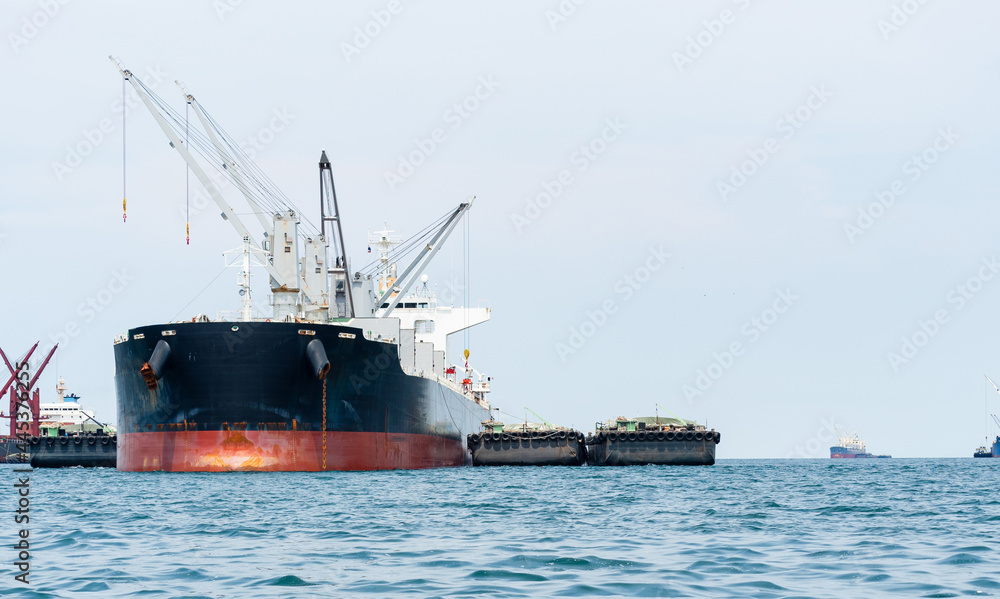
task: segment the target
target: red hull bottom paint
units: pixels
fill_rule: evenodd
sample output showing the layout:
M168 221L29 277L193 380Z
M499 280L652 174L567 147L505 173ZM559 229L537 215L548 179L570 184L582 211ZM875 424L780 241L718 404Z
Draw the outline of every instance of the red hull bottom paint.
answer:
M117 469L123 471L167 471L182 472L205 471L324 471L322 432L286 431L179 431L120 433L118 439ZM461 441L428 435L354 432L326 432L326 470L351 470L413 469L462 466L466 460L465 451Z

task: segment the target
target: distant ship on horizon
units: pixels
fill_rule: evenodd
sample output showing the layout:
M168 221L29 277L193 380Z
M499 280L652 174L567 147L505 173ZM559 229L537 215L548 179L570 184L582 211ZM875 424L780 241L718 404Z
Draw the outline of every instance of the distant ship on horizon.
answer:
M991 446L984 444L976 449L973 456L975 458L1000 458L1000 435L997 435ZM988 375L984 375L986 379L994 388L1000 394L1000 387L997 386ZM998 427L1000 427L1000 419L994 414L989 414ZM989 443L989 435L986 435L986 442Z
M831 458L891 458L891 455L878 455L867 452L864 441L862 441L857 433L852 432L850 435L839 437L839 445L835 445L830 448Z

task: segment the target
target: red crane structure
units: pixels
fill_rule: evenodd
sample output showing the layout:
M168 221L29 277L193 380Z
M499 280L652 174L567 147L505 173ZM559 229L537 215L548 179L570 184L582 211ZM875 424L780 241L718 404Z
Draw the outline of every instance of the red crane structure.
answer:
M0 389L0 399L10 388L10 412L6 417L10 420L9 437L17 436L18 410L20 404L22 413L27 406L30 415L28 434L38 437L40 430L40 394L35 385L57 349L58 345L53 346L34 374L31 373L29 360L40 343L36 342L14 366L0 347L0 356L10 373L10 377ZM18 373L22 370L28 374L29 378L28 384L18 383ZM29 396L26 407L22 405L18 398L21 394ZM0 418L5 417L0 410Z

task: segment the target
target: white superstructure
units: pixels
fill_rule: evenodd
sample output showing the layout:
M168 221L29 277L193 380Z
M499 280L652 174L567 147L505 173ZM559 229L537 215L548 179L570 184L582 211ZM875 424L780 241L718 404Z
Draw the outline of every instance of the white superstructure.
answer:
M84 410L79 403L79 396L72 394L65 394L66 387L64 379L60 378L56 387L58 401L50 403L39 403L39 423L41 428L55 427L64 428L76 425L95 424L94 414L93 410Z
M856 432L852 432L851 434L839 437L839 446L849 450L854 453L867 453L865 444Z

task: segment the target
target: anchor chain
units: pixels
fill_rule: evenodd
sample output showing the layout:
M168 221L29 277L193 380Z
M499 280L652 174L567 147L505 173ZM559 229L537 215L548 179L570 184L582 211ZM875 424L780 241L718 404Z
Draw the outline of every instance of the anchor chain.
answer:
M327 439L326 435L327 427L327 382L326 377L323 377L322 396L322 469L325 470L327 461Z

